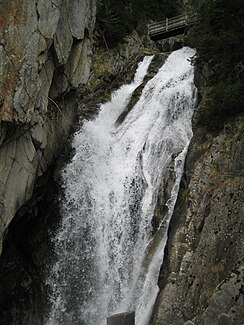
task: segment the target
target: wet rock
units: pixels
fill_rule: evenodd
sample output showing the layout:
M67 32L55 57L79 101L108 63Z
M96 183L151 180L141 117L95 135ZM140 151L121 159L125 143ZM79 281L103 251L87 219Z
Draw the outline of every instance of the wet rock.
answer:
M129 313L124 313L118 314L108 317L107 321L107 325L134 325L135 323L135 312L127 312Z
M173 37L157 41L156 44L158 48L161 52L170 52L175 51L183 47L184 45L184 36L179 36L177 37Z

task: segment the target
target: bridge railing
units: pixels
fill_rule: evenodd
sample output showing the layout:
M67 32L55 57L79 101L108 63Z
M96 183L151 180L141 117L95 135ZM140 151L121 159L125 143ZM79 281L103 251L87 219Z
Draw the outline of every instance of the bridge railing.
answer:
M149 24L148 27L148 32L150 37L153 37L154 35L166 33L172 30L178 29L195 24L197 22L198 18L197 13L195 12L189 12L191 13L184 14L170 18L166 18L165 20L158 22Z

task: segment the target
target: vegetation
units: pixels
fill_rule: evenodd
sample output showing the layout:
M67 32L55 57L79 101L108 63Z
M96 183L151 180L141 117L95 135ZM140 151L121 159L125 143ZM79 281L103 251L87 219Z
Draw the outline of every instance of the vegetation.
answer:
M162 20L166 16L174 16L177 12L177 0L137 0L97 0L97 28L104 38L102 42L106 42L109 47L112 47L116 45L129 33L134 29L139 32L145 32L149 20Z
M234 117L244 111L244 32L244 0L198 0L195 4L199 13L199 24L194 29L191 37L193 46L197 49L196 63L199 69L203 69L207 66L209 72L208 81L209 90L202 103L198 118L198 122L211 130L221 129L227 119Z

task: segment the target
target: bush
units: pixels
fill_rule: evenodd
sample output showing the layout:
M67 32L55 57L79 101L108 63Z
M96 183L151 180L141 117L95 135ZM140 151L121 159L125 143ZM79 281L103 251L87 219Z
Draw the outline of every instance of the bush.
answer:
M243 0L203 0L197 9L200 17L199 23L193 31L191 39L192 39L192 44L197 50L197 62L207 62L210 67L215 69L215 65L218 65L218 69L216 69L216 78L219 82L224 78L233 78L232 71L236 65L243 61L244 55L244 4Z
M211 86L210 91L203 97L198 116L198 122L207 128L213 130L218 130L223 127L225 121L239 114L243 113L244 93L244 0L198 0L197 9L199 16L199 24L192 30L191 37L191 45L197 49L197 54L195 62L199 70L203 66L207 66L209 70L214 72L211 75L211 79L207 80L208 85Z
M198 112L197 121L200 125L205 127L211 131L217 131L223 128L225 122L230 118L232 118L244 112L244 83L239 82L232 84L227 84L223 81L213 86L205 96L201 104Z

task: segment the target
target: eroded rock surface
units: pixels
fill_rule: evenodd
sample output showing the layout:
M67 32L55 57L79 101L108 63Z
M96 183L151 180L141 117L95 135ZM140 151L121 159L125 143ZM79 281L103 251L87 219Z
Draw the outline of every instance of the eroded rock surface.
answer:
M1 1L0 10L0 150L0 254L3 237L9 224L20 207L31 198L36 179L44 173L57 156L62 145L66 139L76 115L77 95L77 89L88 81L89 76L91 59L91 43L96 11L95 0L24 0L16 1Z
M244 292L243 288L244 270L244 203L244 160L244 120L242 116L226 124L224 130L217 135L207 134L201 128L196 131L189 149L184 178L182 182L179 197L169 230L169 237L159 281L160 290L151 324L170 324L179 325L191 321L196 325L211 325L222 324L224 316L231 324L239 325L244 323Z

